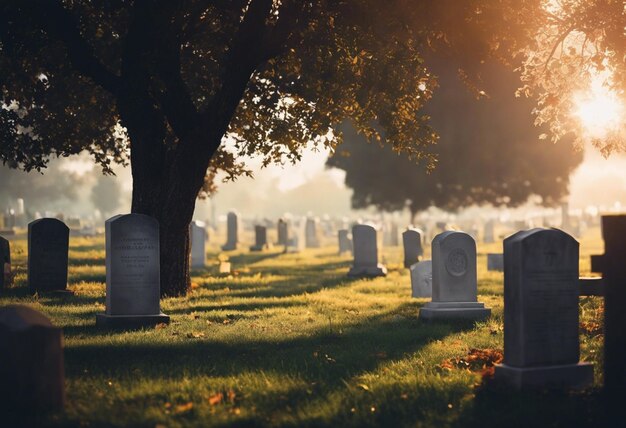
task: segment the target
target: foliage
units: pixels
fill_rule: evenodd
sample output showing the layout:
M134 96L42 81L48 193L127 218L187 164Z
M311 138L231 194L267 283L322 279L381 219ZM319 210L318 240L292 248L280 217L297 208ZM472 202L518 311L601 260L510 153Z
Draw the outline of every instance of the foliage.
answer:
M539 195L544 205L556 205L567 193L570 172L582 161L582 155L573 151L571 146L565 142L555 145L539 140L540 128L534 128L531 101L513 98L517 83L516 76L503 66L490 62L474 68L473 75L480 77L482 83L472 91L480 96L478 100L457 77L456 68L451 59L441 56L431 58L426 64L438 74L439 87L424 111L431 116L432 127L440 136L439 143L428 150L439 159L435 168L429 173L427 165L415 163L397 155L384 146L366 143L354 130L346 128L344 141L326 164L346 171L345 185L353 189L352 204L354 208L363 208L372 205L387 211L401 210L407 205L413 214L432 205L447 210L454 210L475 204L492 204L498 206L516 206L526 202L531 195Z
M545 2L537 15L541 17L538 23L525 29L527 42L521 49L524 61L520 68L524 85L518 93L535 98L537 105L537 123L549 125L550 134L554 142L570 131L575 131L579 143L590 137L594 145L607 155L616 150L623 151L626 147L626 130L622 116L618 125L600 136L587 136L575 114L577 97L589 90L594 79L601 79L603 85L625 104L626 76L626 32L626 9L622 0L561 0L557 2Z
M398 18L372 0L360 4L329 1L309 2L256 0L225 2L190 1L174 6L165 1L107 2L4 2L2 12L0 66L5 72L0 79L1 97L5 105L0 126L4 136L0 157L11 166L28 170L44 168L48 155L68 156L87 149L107 172L112 162L124 162L135 138L132 130L118 127L128 121L122 103L129 94L153 105L142 109L155 116L152 124L166 152L183 151L188 139L217 136L217 142L228 142L213 153L213 167L225 170L231 178L248 171L240 160L243 156L262 156L264 164L299 160L302 148L311 141L326 146L337 141L330 131L332 125L349 115L363 132L375 139L377 131L369 125L376 118L386 130L395 148L416 155L418 144L431 142L433 136L418 118L421 105L430 91L418 89L431 80L421 61L418 32L399 25ZM148 23L160 29L157 35L145 29ZM219 122L208 120L211 115L219 116Z

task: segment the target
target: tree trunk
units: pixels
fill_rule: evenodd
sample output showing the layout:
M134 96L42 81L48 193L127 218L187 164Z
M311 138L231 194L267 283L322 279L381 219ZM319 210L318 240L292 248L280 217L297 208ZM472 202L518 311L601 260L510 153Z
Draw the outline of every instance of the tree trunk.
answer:
M150 177L135 172L137 164L133 163L133 199L132 212L144 214L154 217L159 223L160 245L160 268L161 296L178 296L186 294L190 284L189 267L190 246L189 231L189 225L192 219L197 193L194 186L184 182L184 178L169 174L170 180L150 182Z

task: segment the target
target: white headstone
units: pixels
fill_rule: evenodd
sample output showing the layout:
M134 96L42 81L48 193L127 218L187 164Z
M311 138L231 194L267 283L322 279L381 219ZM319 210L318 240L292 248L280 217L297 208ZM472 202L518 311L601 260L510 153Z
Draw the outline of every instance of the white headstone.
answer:
M583 387L593 383L593 368L591 364L579 362L580 353L579 338L579 244L573 237L558 229L534 229L519 232L504 240L504 362L495 369L495 377L519 388L553 386Z
M159 225L156 219L142 214L116 215L105 222L106 248L106 314L97 314L96 325L108 327L140 327L169 322L169 317L160 312L160 268Z
M191 254L191 267L197 268L198 267L202 268L206 266L206 241L208 237L205 223L200 221L192 221L190 225Z
M432 297L432 260L426 260L414 264L410 266L410 272L412 293L412 297L418 298L427 297Z
M467 233L455 231L447 231L436 236L432 243L432 301L426 304L420 311L419 317L426 320L439 319L466 319L477 320L484 319L490 316L491 310L485 307L483 303L477 301L476 245L474 239Z
M353 246L354 260L353 265L347 276L359 277L364 276L369 277L384 276L388 273L386 267L378 263L378 253L377 232L374 226L365 224L354 225L352 229L353 241Z

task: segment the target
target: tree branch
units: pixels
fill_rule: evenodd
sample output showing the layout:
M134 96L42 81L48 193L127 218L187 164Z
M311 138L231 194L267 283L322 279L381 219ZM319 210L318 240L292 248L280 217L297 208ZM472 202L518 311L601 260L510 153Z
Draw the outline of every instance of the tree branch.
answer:
M45 0L33 0L27 2L18 0L14 2L15 16L23 19L30 15L36 24L50 36L63 43L67 50L69 60L73 68L81 74L91 79L97 84L113 94L119 89L120 78L110 71L98 60L92 48L81 35L78 22L71 12L63 7L61 1Z
M221 85L205 109L201 114L205 125L201 135L214 136L209 139L213 147L208 148L209 152L215 151L221 142L221 138L227 130L231 119L244 93L250 78L263 57L259 51L258 47L266 32L266 21L269 17L272 5L272 0L253 0L249 5L243 20L230 48L224 63L221 74Z

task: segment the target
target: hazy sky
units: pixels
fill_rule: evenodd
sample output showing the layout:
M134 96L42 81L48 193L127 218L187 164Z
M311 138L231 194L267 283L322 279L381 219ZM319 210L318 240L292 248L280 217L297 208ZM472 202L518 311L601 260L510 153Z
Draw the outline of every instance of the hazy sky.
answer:
M345 215L350 212L350 201L351 191L343 185L344 172L336 169L331 170L324 168L328 152L324 151L317 152L307 151L303 157L302 161L295 165L275 166L264 168L251 164L254 174L254 179L244 177L233 183L220 183L218 193L214 198L217 214L222 214L231 209L235 209L248 216L277 217L288 211L294 214L305 214L310 211L316 214ZM585 152L585 160L572 176L570 188L571 192L570 201L571 208L584 208L590 205L604 205L610 208L616 201L626 206L626 155L613 155L606 160L594 148L588 148ZM120 207L120 211L128 211L130 207L131 178L129 169L117 169L118 179L123 183L124 195L127 205ZM68 170L89 172L94 166L87 157L65 160ZM210 202L198 201L196 209L196 219L207 219L210 215Z

